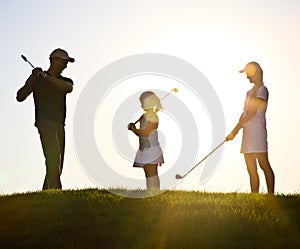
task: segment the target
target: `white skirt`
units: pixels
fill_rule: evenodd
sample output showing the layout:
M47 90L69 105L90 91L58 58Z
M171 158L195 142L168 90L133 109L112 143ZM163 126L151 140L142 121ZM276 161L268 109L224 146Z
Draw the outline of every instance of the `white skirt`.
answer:
M142 167L147 164L157 164L162 165L160 164L164 163L163 153L161 148L158 144L157 146L151 146L150 148L146 148L142 150L139 150L137 151L133 167Z
M268 151L267 132L265 125L257 122L251 120L244 126L243 131L243 135L241 149L241 153L265 153Z

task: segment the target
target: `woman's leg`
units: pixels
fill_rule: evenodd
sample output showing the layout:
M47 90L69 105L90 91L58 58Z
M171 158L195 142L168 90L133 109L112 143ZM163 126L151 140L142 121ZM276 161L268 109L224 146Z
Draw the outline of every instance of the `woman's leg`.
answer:
M145 172L146 180L147 189L150 190L159 190L160 188L160 183L158 175L158 165L156 164L146 164L148 165L144 165L144 168L143 166Z
M269 194L273 194L274 192L274 188L275 178L274 173L271 167L268 157L268 153L257 153L257 156L258 162L260 166L264 173L266 181L268 192Z
M245 153L244 155L245 161L250 178L250 182L251 190L252 193L258 193L259 191L259 176L257 170L256 155L252 153Z

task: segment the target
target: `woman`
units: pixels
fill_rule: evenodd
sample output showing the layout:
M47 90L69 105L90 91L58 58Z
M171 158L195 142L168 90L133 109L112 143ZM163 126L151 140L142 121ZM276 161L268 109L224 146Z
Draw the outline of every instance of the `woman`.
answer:
M227 135L226 140L233 140L234 138L241 128L243 128L243 135L241 151L244 155L245 161L250 178L251 192L259 192L259 178L257 170L257 160L264 173L268 189L268 193L273 194L274 192L274 185L275 177L268 158L267 132L266 127L266 119L265 114L267 109L268 97L269 94L267 89L263 82L263 72L260 66L257 62L249 62L240 73L246 73L248 80L255 85L247 93L247 98L246 96L244 111L241 116L238 123L228 136Z
M136 155L133 167L142 167L144 170L146 178L146 184L148 190L160 190L160 183L158 175L158 166L161 166L164 161L163 154L160 145L158 141L158 135L157 130L159 122L158 118L157 113L162 107L159 99L152 91L148 91L141 94L140 99L141 105L145 112L139 119L140 125L140 129L136 128L134 123L131 123L128 125L128 129L135 133L139 138L139 149Z

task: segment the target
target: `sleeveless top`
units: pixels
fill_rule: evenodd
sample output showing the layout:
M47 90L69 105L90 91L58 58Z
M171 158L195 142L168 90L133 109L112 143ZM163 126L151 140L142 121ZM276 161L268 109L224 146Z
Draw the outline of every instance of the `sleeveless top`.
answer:
M144 150L144 149L159 145L158 138L158 134L157 129L155 129L148 135L150 136L140 136L139 139L139 150ZM145 114L141 117L140 124L140 129L145 129L147 126L149 122L156 123L158 123L159 122L158 117L157 115L153 113L150 114Z

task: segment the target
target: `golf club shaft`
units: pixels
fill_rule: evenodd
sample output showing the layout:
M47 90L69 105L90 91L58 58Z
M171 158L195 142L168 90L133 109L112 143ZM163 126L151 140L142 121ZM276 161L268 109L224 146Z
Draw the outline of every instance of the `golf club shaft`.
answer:
M35 68L31 62L23 55L21 55L22 59L26 62L34 69ZM46 73L44 71L40 73L37 75L41 76L45 78L46 77Z
M161 101L171 94L172 91L177 92L178 91L177 88L174 88L170 91L160 99ZM140 118L133 123L135 124L139 122L141 118Z
M32 68L36 68L32 65L34 64L31 64L31 62L27 60L26 62L30 63L28 64L31 65Z
M195 165L184 175L181 177L184 178L186 176L192 171L200 164L212 154L227 141L226 139L223 141L216 147L207 155L200 161Z
M169 96L174 89L171 90L171 91L166 94L166 95L161 98L161 101L165 99L165 98Z

